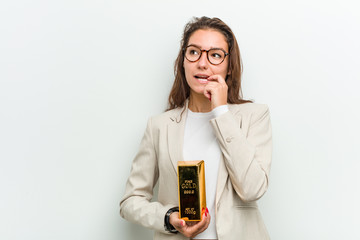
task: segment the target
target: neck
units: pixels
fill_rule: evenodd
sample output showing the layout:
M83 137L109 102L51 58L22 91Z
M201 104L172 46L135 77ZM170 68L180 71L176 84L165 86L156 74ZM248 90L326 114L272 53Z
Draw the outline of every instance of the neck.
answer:
M211 104L210 100L203 95L202 94L190 93L189 102L188 108L193 112L210 112L211 110Z

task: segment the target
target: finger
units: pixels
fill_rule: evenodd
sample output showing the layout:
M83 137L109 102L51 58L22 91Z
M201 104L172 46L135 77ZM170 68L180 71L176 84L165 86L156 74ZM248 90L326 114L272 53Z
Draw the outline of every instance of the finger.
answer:
M209 213L204 213L203 216L202 222L203 222L199 227L198 232L200 233L206 230L207 229L210 222L211 217L210 217Z
M208 83L205 87L205 88L210 90L223 89L227 89L228 87L226 83L227 82L220 82L217 80L218 78L216 80L212 80L208 81ZM221 77L218 79L222 79Z
M206 214L204 211L202 218L202 220L194 225L188 228L189 232L191 232L191 234L195 236L196 235L202 232L207 229L209 221L208 222L209 218L205 216L207 215Z
M205 91L211 93L209 94L213 94L216 89L218 89L220 85L219 84L218 82L209 82L204 88L204 93Z
M199 222L187 222L186 227L179 230L184 236L192 238L193 237L206 230L210 222L210 215L204 211L203 210L202 220Z
M170 224L174 226L177 230L179 230L185 227L186 224L184 220L183 219L179 219L179 213L178 213L175 212L170 215Z
M222 76L218 75L213 75L211 76L206 80L211 81L216 81L220 83L221 84L226 84L225 80Z
M180 219L176 220L174 224L176 225L172 225L178 230L181 230L186 227L186 223L183 219Z
M206 86L204 89L204 93L203 93L205 97L209 99L211 102L211 93L212 95L210 88L209 90Z
M208 81L208 83L205 87L209 88L213 88L222 84L218 83L220 82L214 81Z

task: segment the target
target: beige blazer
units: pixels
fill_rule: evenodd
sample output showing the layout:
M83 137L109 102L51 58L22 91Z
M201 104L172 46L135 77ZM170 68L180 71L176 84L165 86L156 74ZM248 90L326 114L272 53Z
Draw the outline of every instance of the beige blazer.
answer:
M266 191L268 187L268 181L271 162L272 146L270 117L267 105L247 103L238 105L229 105L229 112L210 120L222 152L222 159L219 166L216 199L216 227L219 240L259 240L270 239L257 206L256 202ZM177 177L177 162L183 160L183 143L184 129L187 111L183 109L175 109L149 119L138 153L133 161L131 172L126 185L125 195L120 203L120 215L130 221L155 230L154 240L182 240L189 239L182 235L167 233L164 229L164 215L171 207L178 206ZM158 181L158 195L156 201L152 201L153 195L153 189Z

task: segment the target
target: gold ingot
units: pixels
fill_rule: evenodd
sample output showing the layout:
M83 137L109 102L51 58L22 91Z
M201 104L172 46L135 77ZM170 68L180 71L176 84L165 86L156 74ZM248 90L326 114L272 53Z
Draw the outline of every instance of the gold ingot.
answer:
M179 202L179 212L180 218L186 221L201 221L202 217L203 209L206 210L206 202L205 179L205 165L203 160L197 161L178 161L178 180Z

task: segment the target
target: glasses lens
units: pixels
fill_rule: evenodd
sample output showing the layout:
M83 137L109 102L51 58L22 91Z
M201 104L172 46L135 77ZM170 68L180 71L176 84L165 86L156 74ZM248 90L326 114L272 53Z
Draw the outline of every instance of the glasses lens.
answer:
M188 46L186 49L185 56L187 59L188 60L192 62L196 61L200 58L201 52L202 51L198 48L194 46Z
M211 63L217 65L215 64L219 64L222 63L225 57L225 52L219 49L211 49L208 53L208 58Z

